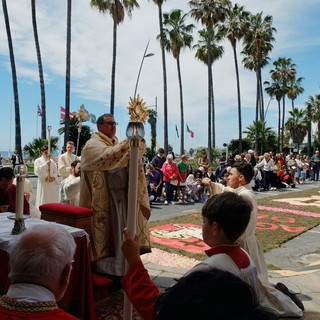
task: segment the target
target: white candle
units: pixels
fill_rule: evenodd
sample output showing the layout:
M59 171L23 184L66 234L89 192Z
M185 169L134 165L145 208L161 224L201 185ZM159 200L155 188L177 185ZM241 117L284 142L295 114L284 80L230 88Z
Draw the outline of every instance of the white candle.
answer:
M48 128L48 155L50 158L51 152L51 126L48 126L47 130Z
M24 200L24 177L21 177L17 176L16 181L16 216L15 214L16 219L23 219Z

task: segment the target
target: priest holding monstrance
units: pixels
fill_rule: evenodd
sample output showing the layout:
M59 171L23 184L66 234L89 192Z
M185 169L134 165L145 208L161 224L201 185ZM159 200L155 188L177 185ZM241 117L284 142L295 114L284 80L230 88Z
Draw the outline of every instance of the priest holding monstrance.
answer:
M82 171L80 201L80 206L90 208L94 211L91 228L92 233L91 246L91 259L97 262L97 271L103 273L111 275L121 276L125 274L124 259L121 252L122 234L122 230L126 226L128 201L128 171L130 143L129 139L119 142L116 136L116 129L117 123L113 115L109 114L104 114L98 118L97 123L98 132L94 133L89 141L88 140L81 154L81 165ZM147 221L150 215L150 209L144 174L142 164L139 168L137 198L136 233L140 238L141 251L150 252L150 241L147 226ZM146 115L146 109L143 103L139 96L131 100L129 110L132 119L137 111L141 114ZM141 159L145 151L145 144L144 140L140 140L138 147L138 159Z

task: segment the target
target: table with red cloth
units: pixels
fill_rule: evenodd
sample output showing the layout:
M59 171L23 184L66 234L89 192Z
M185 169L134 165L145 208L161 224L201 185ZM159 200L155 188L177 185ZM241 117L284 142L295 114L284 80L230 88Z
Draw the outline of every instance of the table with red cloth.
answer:
M88 235L84 230L60 224L62 226L70 232L74 238L77 246L74 258L74 262L69 285L63 298L57 304L80 319L89 320L95 320L96 318L93 295L89 253L88 250L89 239ZM8 219L8 215L12 215L12 213L1 213L0 216L0 294L4 294L7 290L10 283L8 278L9 270L9 256L8 251L10 247L18 237L15 235L10 235L14 224L13 220ZM26 228L33 226L54 223L35 218L25 219L25 224Z

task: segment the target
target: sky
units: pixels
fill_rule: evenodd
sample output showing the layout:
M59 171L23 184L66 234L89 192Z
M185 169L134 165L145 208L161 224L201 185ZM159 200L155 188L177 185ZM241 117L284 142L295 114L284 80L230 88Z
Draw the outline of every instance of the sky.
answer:
M120 139L125 139L125 132L129 117L127 113L128 101L133 95L139 69L146 45L150 39L148 52L155 55L144 59L137 91L150 108L157 106L158 117L157 128L157 144L163 147L163 97L162 64L160 44L155 38L159 33L158 8L153 1L139 0L140 8L133 11L132 18L126 17L118 29L115 110L115 118L118 123L117 134ZM83 103L88 111L98 116L109 111L112 55L112 20L110 16L90 7L90 0L73 0L72 13L71 91L70 110L75 112ZM263 11L264 15L273 15L273 25L276 29L274 48L270 55L271 63L263 69L263 81L270 80L269 72L272 67L272 62L281 57L291 58L297 69L297 76L304 77L302 84L305 90L295 102L296 107L304 108L308 97L319 93L319 77L320 21L318 17L320 6L320 0L268 0L240 0L232 2L243 6L253 14ZM38 69L32 26L30 0L7 0L18 81L22 136L22 146L41 134L41 120L36 113L37 105L41 103ZM60 107L65 105L65 73L66 21L67 1L58 0L52 1L37 0L37 22L45 80L47 115L47 124L52 126L52 136L58 136L57 130L60 126ZM181 54L181 66L184 100L185 136L185 150L207 145L207 69L205 65L194 58L195 50L185 49ZM224 56L213 65L214 88L216 112L216 147L221 148L223 144L238 137L237 95L234 62L230 43L223 42ZM0 35L0 126L2 133L0 137L0 150L14 150L14 103L10 62L3 14L1 6L0 21L1 30ZM175 126L177 125L180 136L180 102L176 61L171 54L167 52L168 112L169 142L177 153L180 149L180 141L177 136ZM240 64L243 130L253 122L255 116L256 82L255 73L244 69ZM187 0L167 0L163 6L163 12L169 12L174 9L182 9L186 14L190 9ZM266 117L267 125L277 129L277 101L271 100ZM187 21L196 25L193 35L195 45L198 39L198 31L204 28L189 17ZM145 126L147 146L150 145L150 126L147 122ZM194 133L194 139L186 132L186 124ZM92 130L96 131L96 125L87 123ZM269 104L269 97L265 94L265 105ZM239 61L243 58L238 49ZM60 135L60 149L63 140ZM287 101L288 111L291 104Z

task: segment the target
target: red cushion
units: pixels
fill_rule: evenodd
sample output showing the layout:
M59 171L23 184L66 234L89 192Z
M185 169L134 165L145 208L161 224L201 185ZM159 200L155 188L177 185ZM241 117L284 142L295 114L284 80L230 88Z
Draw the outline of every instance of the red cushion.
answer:
M113 282L112 280L106 277L97 274L93 274L92 272L92 283L93 287L103 287L111 285Z
M44 211L54 212L61 215L78 216L82 217L91 216L94 214L93 210L87 208L76 206L66 204L58 203L50 203L42 205L39 208L41 212Z

